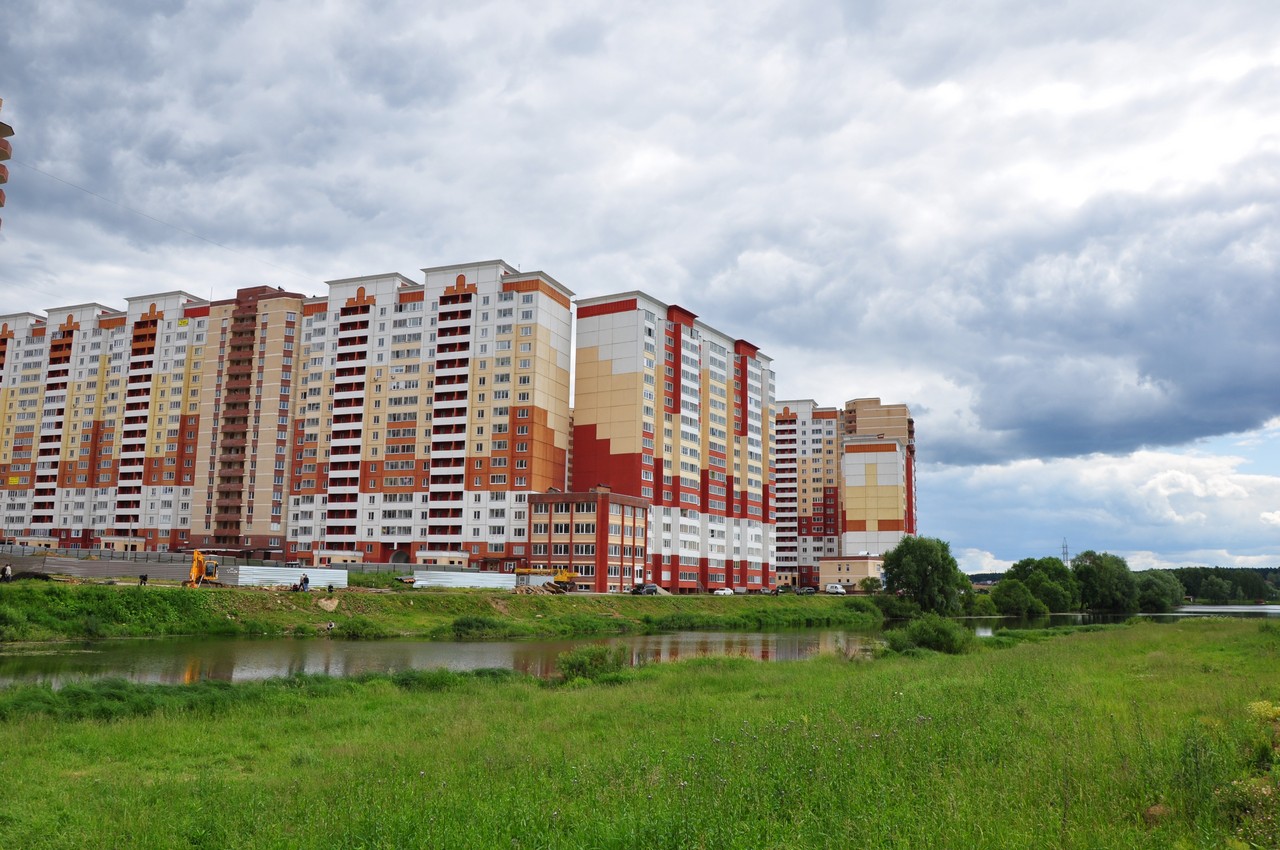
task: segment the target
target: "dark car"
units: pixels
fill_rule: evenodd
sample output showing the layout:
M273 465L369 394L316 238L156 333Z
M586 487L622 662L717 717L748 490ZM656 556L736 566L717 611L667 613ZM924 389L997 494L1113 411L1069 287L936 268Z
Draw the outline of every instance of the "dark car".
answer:
M658 587L654 584L649 583L637 585L630 590L631 595L658 595Z
M795 588L791 585L777 585L772 592L773 595L785 594L792 593Z
M815 595L817 592L817 588L810 586L803 586L796 589L796 595Z

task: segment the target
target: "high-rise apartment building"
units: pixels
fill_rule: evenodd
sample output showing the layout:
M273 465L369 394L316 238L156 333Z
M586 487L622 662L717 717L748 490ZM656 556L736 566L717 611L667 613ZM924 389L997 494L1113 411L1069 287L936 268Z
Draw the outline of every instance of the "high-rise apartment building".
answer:
M395 274L330 281L328 298L311 300L302 308L306 371L295 411L292 452L296 467L290 489L290 558L305 562L399 561L465 563L482 568L511 570L528 558L528 494L566 486L572 292L541 271L521 273L501 260L424 269L421 285Z
M777 530L777 570L779 584L817 584L813 569L821 558L839 555L843 519L841 507L842 480L840 472L841 448L839 413L835 408L821 408L812 400L781 402L776 418L775 461L775 495Z
M86 548L99 546L127 550L183 547L190 537L197 404L189 395L199 370L196 337L204 335L202 321L189 318L207 308L186 292L168 292L130 298L126 311L115 311L98 303L52 308L47 321L31 313L0 317L0 409L3 413L4 434L0 436L0 465L5 497L2 527L6 538L34 545Z
M265 286L240 289L232 299L205 301L181 290L131 297L123 311L92 303L0 317L0 536L34 545L131 549L213 549L315 564L362 561L464 564L485 569L572 567L584 585L607 592L650 581L674 592L766 589L776 582L814 584L824 559L874 557L915 531L914 425L906 407L857 398L841 408L821 408L813 400L785 402L776 418L772 361L754 347L640 291L587 299L579 303L576 352L572 350L573 293L543 272L522 272L497 260L424 269L421 283L390 273L329 281L326 295L310 296ZM569 408L570 363L576 353L575 410Z
M613 492L650 499L648 573L644 578L673 592L693 592L721 587L755 591L772 585L774 538L771 471L774 379L770 360L749 343L723 334L681 307L664 304L639 291L579 301L571 490L582 493L603 485Z
M187 394L199 403L194 483L196 502L201 507L192 518L196 546L218 550L244 550L282 558L286 531L285 509L292 458L290 442L292 412L299 389L303 295L265 286L238 290L235 298L215 301L191 311L207 330L197 347L202 351L191 367L199 377Z
M915 451L914 423L906 404L884 405L876 398L850 400L843 408L823 408L811 400L783 401L777 419L777 471L778 567L781 580L816 586L820 581L822 561L836 559L874 559L893 548L904 536L916 534Z

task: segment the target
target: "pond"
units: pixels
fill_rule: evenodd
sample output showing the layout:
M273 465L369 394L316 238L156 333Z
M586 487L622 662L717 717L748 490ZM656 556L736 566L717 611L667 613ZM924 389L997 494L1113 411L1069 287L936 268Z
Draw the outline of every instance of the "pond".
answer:
M47 683L57 688L69 682L115 677L143 683L188 683L207 679L239 682L305 673L343 676L441 668L462 671L499 667L545 678L555 675L557 655L578 646L595 643L627 645L633 664L669 661L711 655L734 655L766 661L800 660L822 652L850 656L869 654L876 641L876 633L826 629L761 633L690 632L610 638L491 642L357 641L331 639L247 638L194 638L117 640L32 646L0 645L0 686L22 683Z
M879 639L879 632L830 629L808 629L771 632L682 632L657 635L529 641L439 642L409 640L351 641L323 638L199 638L143 639L28 645L0 644L0 687L20 683L48 683L56 688L70 682L102 678L122 678L141 683L189 683L202 680L247 681L305 673L342 676L442 668L461 671L500 667L548 679L556 673L556 656L575 647L595 643L620 644L629 648L632 664L670 661L701 656L734 655L765 661L792 661L827 653L853 657L869 655ZM980 637L990 637L998 627L1035 628L1057 625L1124 622L1128 615L1061 614L1035 620L1011 621L1000 617L962 619ZM1170 621L1189 616L1280 617L1280 605L1245 605L1241 606L1189 606L1168 615L1152 615L1155 620Z

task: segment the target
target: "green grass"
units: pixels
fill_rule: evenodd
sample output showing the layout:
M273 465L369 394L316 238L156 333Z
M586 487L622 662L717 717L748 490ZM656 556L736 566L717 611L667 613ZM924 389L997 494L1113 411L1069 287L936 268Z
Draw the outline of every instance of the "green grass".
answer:
M37 641L54 639L178 635L315 635L333 621L336 634L362 638L404 636L439 640L610 635L685 629L750 630L793 627L872 627L881 624L880 611L865 599L686 596L682 597L611 595L522 596L492 591L315 592L306 594L241 588L237 589L76 585L54 582L21 581L0 586L0 641ZM337 603L332 612L321 605Z
M1278 795L1275 748L1280 701L1280 631L1241 620L1209 620L1078 632L957 656L932 653L857 663L831 657L779 665L719 657L606 674L600 683L544 684L509 673L452 674L441 670L337 681L307 677L246 685L158 686L101 685L101 698L78 696L81 707L115 701L138 709L113 713L46 711L27 688L1 694L0 775L10 777L0 812L0 847L392 848L397 847L642 848L1171 848L1276 846L1279 832L1266 829ZM583 658L586 669L604 669L609 659Z

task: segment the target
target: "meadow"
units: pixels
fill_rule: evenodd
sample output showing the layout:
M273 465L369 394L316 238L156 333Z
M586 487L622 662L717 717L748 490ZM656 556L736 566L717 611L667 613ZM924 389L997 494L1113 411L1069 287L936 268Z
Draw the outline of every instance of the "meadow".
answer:
M439 847L566 848L1277 847L1279 831L1280 631L1274 624L1218 619L1003 637L993 647L957 656L918 652L857 662L831 656L780 665L724 657L663 665L545 684L500 671L466 675L437 671L348 680L301 678L245 685L145 686L106 683L59 695L31 686L0 691L0 772L6 787L0 814L0 846L31 848L360 848Z

